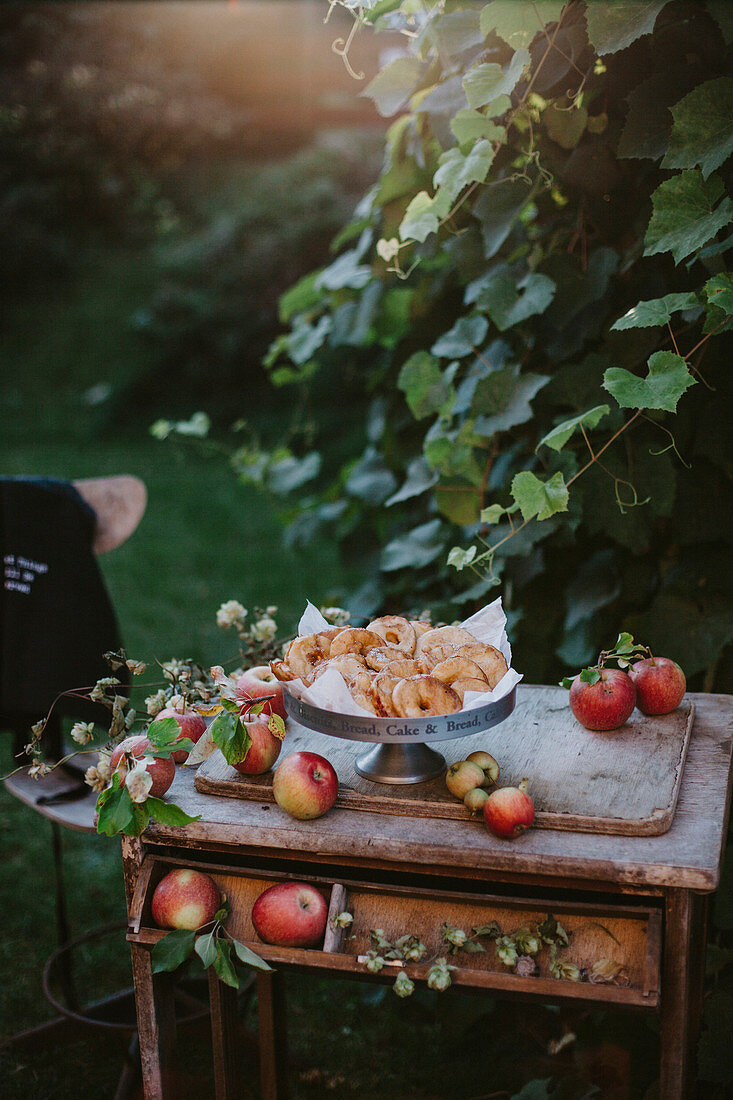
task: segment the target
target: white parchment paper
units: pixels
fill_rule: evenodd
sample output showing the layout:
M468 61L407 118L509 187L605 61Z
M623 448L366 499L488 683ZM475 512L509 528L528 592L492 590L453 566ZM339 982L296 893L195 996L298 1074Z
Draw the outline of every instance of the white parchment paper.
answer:
M506 631L506 618L500 597L459 624L479 641L492 645L503 653L509 666L508 670L493 690L482 693L467 691L464 697L463 710L468 710L497 701L507 695L523 677L511 667L511 650ZM335 669L329 669L315 681L312 686L306 687L300 679L289 681L287 685L292 694L313 706L333 712L374 717L354 701L341 674ZM327 629L331 626L316 607L309 600L300 621L298 631L300 636Z

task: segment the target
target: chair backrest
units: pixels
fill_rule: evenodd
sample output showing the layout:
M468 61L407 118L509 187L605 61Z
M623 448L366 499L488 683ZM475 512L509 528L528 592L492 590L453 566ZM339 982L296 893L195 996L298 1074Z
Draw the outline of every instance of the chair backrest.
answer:
M121 646L117 620L96 555L119 545L135 530L146 508L146 486L137 478L126 476L90 479L74 482L40 478L0 478L0 544L4 567L4 583L0 595L0 723L17 730L42 718L58 694L91 685L111 672L102 655ZM100 719L99 711L83 701L64 699L57 712L86 720Z

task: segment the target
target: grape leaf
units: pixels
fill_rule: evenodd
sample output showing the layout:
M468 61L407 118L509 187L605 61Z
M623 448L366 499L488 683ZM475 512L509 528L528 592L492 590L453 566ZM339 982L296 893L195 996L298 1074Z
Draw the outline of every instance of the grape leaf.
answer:
M493 147L488 140L483 139L476 142L467 154L463 153L459 147L454 147L441 155L439 166L434 175L434 186L441 189L439 202L449 206L467 186L475 182L484 183L495 155Z
M449 65L452 58L468 49L481 43L485 35L480 29L478 12L470 9L452 11L440 16L434 21L432 31L437 49L443 61Z
M213 740L224 756L227 762L232 765L242 762L246 756L251 744L251 739L238 714L224 711L215 718L210 727Z
M668 0L608 0L603 3L591 3L586 5L586 17L589 40L600 57L624 49L640 37L649 33L653 30L657 15Z
M483 113L469 108L464 108L456 113L450 124L451 130L461 147L473 144L473 142L482 139L503 142L506 136L506 130L489 118Z
M609 407L604 404L595 407L573 418L567 420L558 425L542 438L538 444L536 450L543 445L547 446L556 451L560 451L578 428L582 425L591 429L596 427L600 420L610 412Z
M698 85L671 109L674 121L667 153L662 162L662 168L692 168L699 165L705 179L724 162L733 150L733 77L723 76Z
M406 472L406 479L398 491L384 503L388 507L405 500L420 495L435 484L438 480L438 474L430 468L424 456L420 455L409 463Z
M499 265L494 271L493 278L485 281L476 303L478 308L487 312L498 328L502 332L536 314L544 312L552 300L555 292L555 282L546 275L531 272L518 282L512 277L506 265Z
M344 487L347 493L362 500L374 504L380 504L395 491L397 483L394 475L385 463L382 455L373 445L369 445L360 459L350 472L346 480Z
M551 103L545 110L542 117L549 136L555 143L568 150L573 149L577 146L586 128L588 121L588 113L585 107L561 105Z
M418 191L417 195L410 201L400 225L400 241L418 241L423 242L432 233L437 233L440 223L440 219L447 215L448 210L442 210L436 204L436 200L428 195L427 191Z
M455 567L459 572L471 563L475 557L477 552L477 546L473 545L465 550L460 547L453 547L449 553L447 560L447 564Z
M558 471L548 481L543 482L530 471L522 471L513 478L511 488L512 496L519 506L522 516L525 521L535 517L539 520L545 520L556 513L567 511L569 495L562 472Z
M314 326L303 317L296 317L290 333L286 336L288 356L298 365L303 365L310 359L314 353L324 342L332 326L332 319L324 314Z
M176 970L190 955L194 949L196 935L195 931L178 929L170 932L159 940L153 947L151 955L153 973L169 972Z
M469 70L463 78L463 84L469 107L476 109L488 105L499 96L511 93L519 80L525 67L530 63L530 55L524 47L516 50L506 69L493 62L482 63Z
M547 24L558 20L564 6L564 0L494 0L482 9L480 15L480 28L485 38L492 30L507 43L515 48L528 45L539 31Z
M684 358L671 352L660 351L651 355L648 361L649 372L644 379L622 368L608 368L604 375L603 386L616 400L622 408L644 408L674 412L680 398L688 388L695 384L695 380L687 368Z
M372 99L380 115L387 118L403 108L416 89L424 72L425 66L418 58L400 57L387 64L373 79L361 94Z
M417 352L402 366L398 379L398 386L405 394L407 402L414 417L420 419L439 411L449 403L454 393L453 388L446 379L437 359L428 352Z
M442 553L444 548L444 530L442 522L438 518L416 527L405 534L392 539L383 549L380 569L387 572L403 568L417 569L428 565Z
M435 498L439 512L451 522L459 526L467 526L475 524L478 520L480 509L480 497L479 490L469 484L452 484L438 487L435 491Z
M646 233L644 255L653 255L660 252L671 251L677 264L709 241L719 230L733 219L733 202L727 196L719 203L724 191L723 182L715 175L705 180L698 169L683 172L661 183L652 196L653 212Z
M470 409L478 416L474 427L481 435L490 436L497 432L506 430L531 419L533 414L530 402L549 380L549 376L530 373L520 374L519 364L511 364L500 370L494 372L478 382Z
M624 330L634 328L661 326L668 323L675 311L687 310L700 305L697 292L681 292L671 293L660 298L641 301L629 310L611 326L612 330Z
M497 252L508 236L516 220L530 199L531 191L531 184L524 180L507 179L485 185L473 207L473 213L480 223L484 246L485 257L489 259Z
M449 331L445 333L435 342L430 350L432 355L450 359L463 357L470 354L485 338L488 328L488 323L485 317L479 314L473 314L460 318Z
M730 273L727 272L714 276L705 283L704 289L709 303L727 314L733 314L733 277Z

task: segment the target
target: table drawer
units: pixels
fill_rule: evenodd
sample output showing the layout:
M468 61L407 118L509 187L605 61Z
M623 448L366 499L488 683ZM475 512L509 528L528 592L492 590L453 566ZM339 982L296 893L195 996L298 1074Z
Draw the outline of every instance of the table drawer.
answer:
M653 1010L658 1006L661 945L661 911L651 904L593 904L495 895L333 880L325 877L228 867L196 860L195 867L210 874L229 901L231 911L226 926L229 932L276 967L307 968L384 981L392 981L403 968L413 982L426 982L433 962L441 957L447 960L452 985L493 990L504 995L533 995L540 999L579 999ZM258 896L275 882L295 879L315 884L329 903L329 917L322 945L307 949L281 948L261 943L251 922L251 909ZM142 865L131 906L129 940L153 945L164 933L153 926L150 908L153 891L163 874L186 861L148 855ZM497 948L508 945L502 936L517 945L517 932L524 931L525 945L543 929L552 916L567 934L568 942L546 943L535 953L536 973L526 977L502 960ZM373 932L379 931L392 946L403 936L415 936L426 948L423 958L417 962L389 959L389 948L377 949ZM443 933L447 925L466 934L474 950L464 947L452 953ZM366 967L372 950L385 959L381 971L375 975ZM610 981L599 980L597 969L602 959L607 970L621 969ZM354 919L346 929L335 924L336 915L348 911ZM556 964L568 964L567 973L580 980L565 978Z

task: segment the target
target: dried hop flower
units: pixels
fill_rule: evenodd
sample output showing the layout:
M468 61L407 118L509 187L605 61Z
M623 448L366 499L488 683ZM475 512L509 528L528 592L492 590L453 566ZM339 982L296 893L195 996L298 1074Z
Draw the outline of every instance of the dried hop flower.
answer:
M165 689L161 689L154 694L149 696L145 700L146 711L149 716L154 717L163 709L166 707L168 701Z
M254 641L262 643L271 642L275 637L277 630L277 624L270 616L264 616L255 623L251 629L251 635Z
M216 614L216 621L218 626L225 628L237 625L243 623L247 615L247 611L239 601L234 600L230 600L221 604Z
M80 745L85 745L92 739L94 732L94 722L76 722L72 727L70 731L70 736L73 741Z
M393 989L396 995L402 998L410 996L414 990L414 982L410 980L405 971L401 970L397 976L393 985Z

